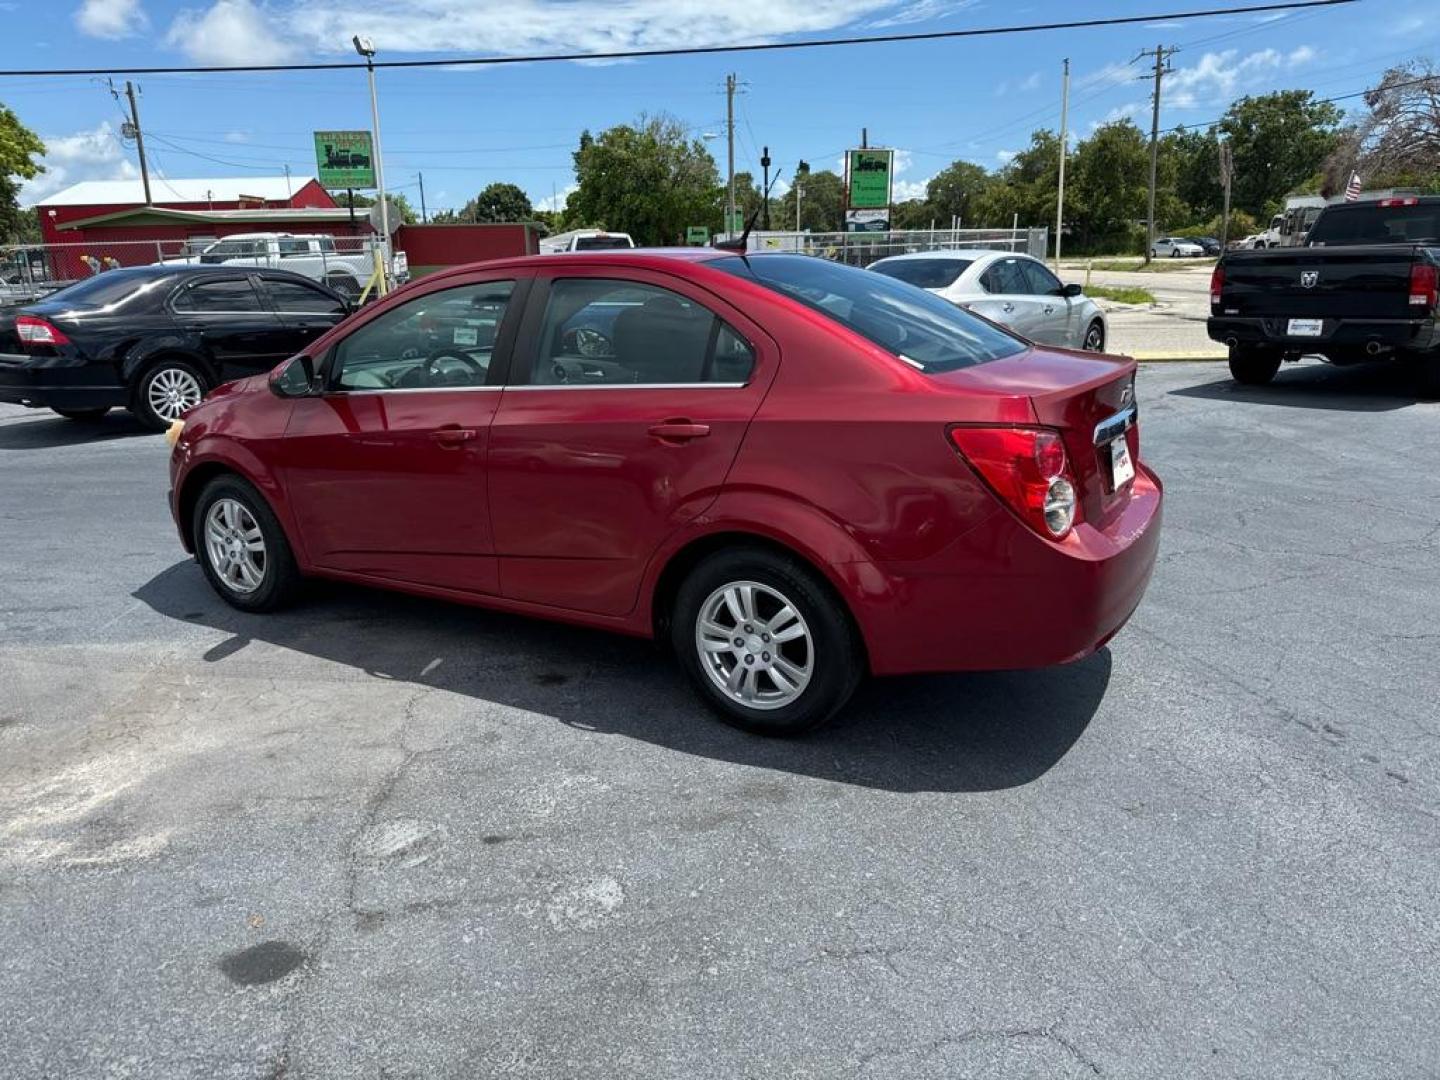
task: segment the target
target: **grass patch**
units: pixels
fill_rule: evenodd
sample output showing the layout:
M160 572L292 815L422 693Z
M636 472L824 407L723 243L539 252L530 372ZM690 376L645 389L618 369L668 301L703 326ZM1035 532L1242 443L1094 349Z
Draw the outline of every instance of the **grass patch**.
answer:
M1174 259L1166 257L1154 259L1147 267L1142 259L1137 257L1128 259L1101 259L1093 261L1090 265L1095 271L1162 273L1196 267L1211 268L1217 261L1212 257Z
M1145 289L1134 287L1113 287L1092 285L1085 290L1086 295L1095 298L1102 298L1121 303L1151 305L1155 303L1155 299L1152 293Z

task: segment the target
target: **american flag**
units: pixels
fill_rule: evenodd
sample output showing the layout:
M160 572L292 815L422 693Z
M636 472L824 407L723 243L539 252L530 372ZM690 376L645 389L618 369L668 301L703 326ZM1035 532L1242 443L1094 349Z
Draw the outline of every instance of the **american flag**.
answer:
M1353 202L1359 199L1362 189L1361 179L1357 172L1352 172L1352 175L1347 186L1344 197L1346 202Z

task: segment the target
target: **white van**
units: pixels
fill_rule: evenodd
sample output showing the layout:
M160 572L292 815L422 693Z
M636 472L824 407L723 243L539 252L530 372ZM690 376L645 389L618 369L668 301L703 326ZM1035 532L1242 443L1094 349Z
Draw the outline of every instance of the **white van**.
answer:
M553 254L593 250L632 249L636 246L630 234L621 232L610 232L594 229L578 229L542 239L539 243L540 254Z

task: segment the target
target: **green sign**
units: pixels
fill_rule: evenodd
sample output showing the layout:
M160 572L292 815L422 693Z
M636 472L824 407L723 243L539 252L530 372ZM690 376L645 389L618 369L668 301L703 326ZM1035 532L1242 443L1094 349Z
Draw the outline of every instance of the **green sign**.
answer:
M371 135L370 131L318 131L313 133L319 182L323 188L334 190L375 188L376 184Z
M856 149L848 152L849 209L882 209L890 206L893 150Z
M686 232L686 244L693 246L703 246L707 244L710 236L708 228L704 226L688 226Z

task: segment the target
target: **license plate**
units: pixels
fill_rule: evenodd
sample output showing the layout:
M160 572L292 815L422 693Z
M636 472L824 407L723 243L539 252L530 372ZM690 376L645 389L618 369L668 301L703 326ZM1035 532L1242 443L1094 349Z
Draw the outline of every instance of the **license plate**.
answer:
M1119 491L1134 478L1135 473L1128 446L1127 440L1122 437L1112 441L1109 445L1112 477L1112 490Z
M1322 335L1323 329L1323 319L1318 319L1288 319L1287 335L1294 337L1318 337Z

